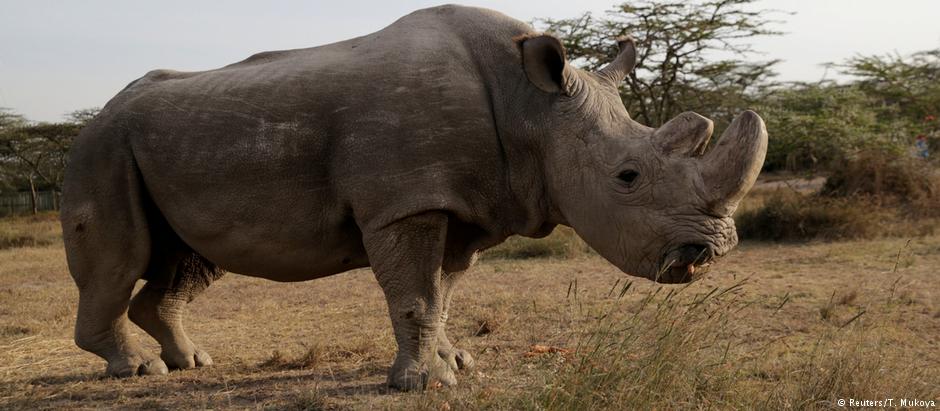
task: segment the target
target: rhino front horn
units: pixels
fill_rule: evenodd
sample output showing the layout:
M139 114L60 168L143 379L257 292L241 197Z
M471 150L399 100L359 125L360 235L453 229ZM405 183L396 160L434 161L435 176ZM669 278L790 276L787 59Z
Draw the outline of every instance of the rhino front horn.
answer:
M766 154L768 137L764 121L754 112L748 110L737 116L723 134L715 146L702 159L703 164L702 177L707 186L713 202L713 209L724 215L732 214L740 201L753 185L762 167Z

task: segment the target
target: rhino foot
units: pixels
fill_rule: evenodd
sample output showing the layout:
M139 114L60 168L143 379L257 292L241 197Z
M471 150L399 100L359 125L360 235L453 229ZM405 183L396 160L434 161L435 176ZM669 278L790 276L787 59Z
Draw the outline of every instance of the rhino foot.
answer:
M441 356L432 356L429 365L423 366L410 362L406 363L398 361L393 365L389 373L388 382L388 387L401 391L425 390L429 387L441 386L452 386L456 385L457 381L454 371L450 366Z
M442 323L438 336L437 352L439 357L454 371L467 369L471 369L475 364L474 360L468 351L455 348L449 340L444 330L444 326Z
M209 354L202 350L193 348L191 351L179 351L173 352L166 350L161 353L161 358L170 369L179 370L184 370L207 366L211 366L213 362Z
M475 364L474 360L468 351L451 347L447 348L438 348L438 356L449 366L452 371L455 371L467 369L471 369Z
M134 376L153 375L164 375L168 373L168 366L160 359L146 359L138 357L130 357L108 362L107 371L108 376L119 378L125 378Z

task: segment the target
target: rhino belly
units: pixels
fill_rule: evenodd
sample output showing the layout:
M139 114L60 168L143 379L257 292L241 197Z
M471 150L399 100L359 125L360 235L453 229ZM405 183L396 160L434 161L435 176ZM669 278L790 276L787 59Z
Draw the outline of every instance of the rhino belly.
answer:
M355 223L350 219L344 221L341 215L325 216L325 209L302 216L290 209L300 206L293 202L279 202L270 200L252 204L237 202L220 202L200 207L201 211L195 213L189 207L175 207L172 203L159 206L175 232L194 250L227 271L279 281L302 281L322 277L369 265L362 243L361 233ZM244 219L244 215L252 215L251 219ZM225 223L217 223L224 220L230 220Z
M180 130L172 135L152 135L134 140L134 155L153 203L171 227L187 245L217 265L232 272L280 281L301 281L330 275L369 265L361 240L362 235L347 206L337 199L329 177L329 162L323 159L325 143L321 139L287 134L264 135L228 132L209 139L207 131L192 135Z

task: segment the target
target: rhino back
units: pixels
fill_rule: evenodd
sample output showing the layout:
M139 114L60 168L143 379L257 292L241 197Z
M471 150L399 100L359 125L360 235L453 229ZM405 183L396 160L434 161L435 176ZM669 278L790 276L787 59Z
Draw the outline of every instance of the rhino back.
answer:
M507 197L505 160L494 119L491 78L514 68L512 37L528 30L526 25L490 11L452 6L418 11L373 34L320 47L263 53L217 70L187 73L158 70L133 83L106 107L122 123L148 191L158 209L184 241L211 260L232 271L289 280L309 278L310 274L325 275L367 264L359 231L427 210L444 210L495 235L502 234Z

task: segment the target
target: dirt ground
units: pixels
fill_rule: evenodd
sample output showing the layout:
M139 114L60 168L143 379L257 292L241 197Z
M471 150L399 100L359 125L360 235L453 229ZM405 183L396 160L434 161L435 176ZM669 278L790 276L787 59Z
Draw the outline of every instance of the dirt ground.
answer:
M104 378L104 361L75 347L72 338L78 292L67 272L61 243L0 250L0 409L228 409L319 409L323 408L436 409L542 407L545 389L559 377L559 364L582 354L576 349L600 310L638 301L658 289L698 295L730 285L738 301L745 303L729 315L734 330L724 337L740 368L730 390L756 394L782 384L806 384L804 378L772 376L779 361L766 355L808 356L822 339L849 333L865 341L882 341L876 352L893 362L881 365L887 384L861 392L889 396L927 395L940 404L940 241L940 236L833 243L783 244L746 243L710 269L708 277L688 287L656 285L645 280L628 278L598 256L481 261L467 278L455 300L448 331L455 345L470 350L478 366L459 375L459 386L420 393L388 393L384 387L386 369L394 355L394 343L382 295L369 270L360 270L310 282L287 284L228 274L188 307L187 324L192 339L213 355L214 367L122 380ZM779 408L834 408L829 397L805 403L778 403ZM573 354L527 354L535 344L574 350ZM154 341L139 329L137 334L151 350L159 351ZM634 283L618 301L619 291L629 279ZM696 403L689 408L713 408L715 404Z

